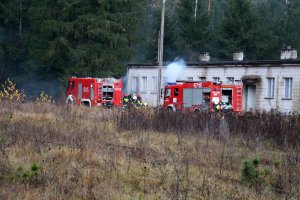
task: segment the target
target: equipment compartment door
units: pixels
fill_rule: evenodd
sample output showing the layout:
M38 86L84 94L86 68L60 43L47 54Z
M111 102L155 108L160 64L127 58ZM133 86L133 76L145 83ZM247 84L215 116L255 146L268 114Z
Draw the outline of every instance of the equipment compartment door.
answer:
M203 101L202 102L203 96L203 92L202 90L204 89L197 88L195 89L193 89L193 94L192 105L201 105Z
M93 102L94 98L94 84L91 84L90 89L90 98Z
M82 83L78 83L78 99L81 100L82 98Z
M202 89L198 88L194 89L195 88L187 88L183 89L183 107L186 108L191 107L193 105L201 105L202 103Z
M193 89L189 88L184 88L183 91L183 106L184 108L191 107L193 99L192 96L193 98Z

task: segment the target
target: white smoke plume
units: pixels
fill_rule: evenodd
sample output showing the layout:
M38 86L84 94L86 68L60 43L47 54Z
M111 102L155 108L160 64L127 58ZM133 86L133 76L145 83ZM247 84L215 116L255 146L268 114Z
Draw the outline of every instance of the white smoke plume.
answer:
M174 59L176 60L168 65L167 64L166 74L165 72L165 77L167 77L167 82L177 82L175 81L182 78L181 76L184 69L185 67L186 69L186 65L183 59Z

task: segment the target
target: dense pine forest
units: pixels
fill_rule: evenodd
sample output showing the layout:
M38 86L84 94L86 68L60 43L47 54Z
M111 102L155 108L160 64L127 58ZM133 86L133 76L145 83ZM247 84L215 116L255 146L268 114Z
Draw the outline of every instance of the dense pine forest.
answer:
M0 5L0 83L10 78L29 94L35 94L43 90L54 96L60 96L66 79L71 76L96 76L103 77L107 76L122 77L126 71L126 64L131 62L152 63L157 62L158 37L160 26L162 0L15 0L1 0ZM289 46L296 49L300 48L300 0L166 0L164 51L164 62L171 61L180 56L187 61L198 61L199 52L210 52L211 60L230 60L234 51L243 51L247 60L278 59L282 48Z

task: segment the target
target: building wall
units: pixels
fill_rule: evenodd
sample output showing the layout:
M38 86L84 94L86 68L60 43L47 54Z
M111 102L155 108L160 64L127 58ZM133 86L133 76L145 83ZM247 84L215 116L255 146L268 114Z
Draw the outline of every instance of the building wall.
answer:
M236 80L241 80L246 77L259 77L259 82L255 83L256 88L255 109L262 110L278 109L283 112L298 111L300 110L300 63L296 64L284 64L281 63L277 64L253 64L225 65L206 65L202 66L190 65L182 71L181 76L177 79L186 80L193 78L194 81L200 81L204 76L207 81L212 81L218 76L220 81L228 81L227 77L232 77ZM158 77L158 68L155 66L145 66L137 65L128 67L128 76L127 91L133 93L140 93L144 102L146 102L152 106L156 106L157 98L157 91L153 91L152 88L157 86L152 77ZM141 83L142 77L147 77L147 86L145 91L141 93L140 88L136 91L132 91L132 77L137 77L140 87ZM284 99L285 89L285 78L292 78L292 99ZM274 78L274 98L267 98L268 86L268 78ZM168 74L166 74L166 70L164 67L163 72L164 81L166 82ZM244 103L246 101L244 97Z
M158 76L158 70L159 69L151 67L153 68L146 67L142 68L136 68L132 67L128 69L128 74L127 89L128 93L137 94L135 93L140 93L144 103L145 102L147 103L151 106L156 106L157 104L157 91L153 91L153 87L157 87L157 83L158 82L154 83L153 78ZM137 88L137 92L132 88L134 84L133 81L134 81L134 77L137 77L139 83L140 81L141 83L142 77L147 77L147 84L146 91L141 91L141 88Z

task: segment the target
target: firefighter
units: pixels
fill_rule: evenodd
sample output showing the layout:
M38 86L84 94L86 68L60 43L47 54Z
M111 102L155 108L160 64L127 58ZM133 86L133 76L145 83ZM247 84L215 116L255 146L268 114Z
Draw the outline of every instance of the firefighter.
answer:
M142 99L140 94L138 92L137 97L137 103L139 106L142 105Z
M128 105L129 101L129 96L128 98L127 94L124 94L123 100L122 101L124 106Z
M129 94L128 97L128 103L132 104L133 100L132 98L132 94Z
M220 101L219 103L217 103L216 107L218 112L221 111L222 105Z
M137 101L140 103L138 104L142 104L142 98L140 94L137 94Z
M132 104L135 106L137 106L137 96L134 95L132 98Z
M221 103L219 102L214 102L213 108L214 112L219 112L221 109Z

